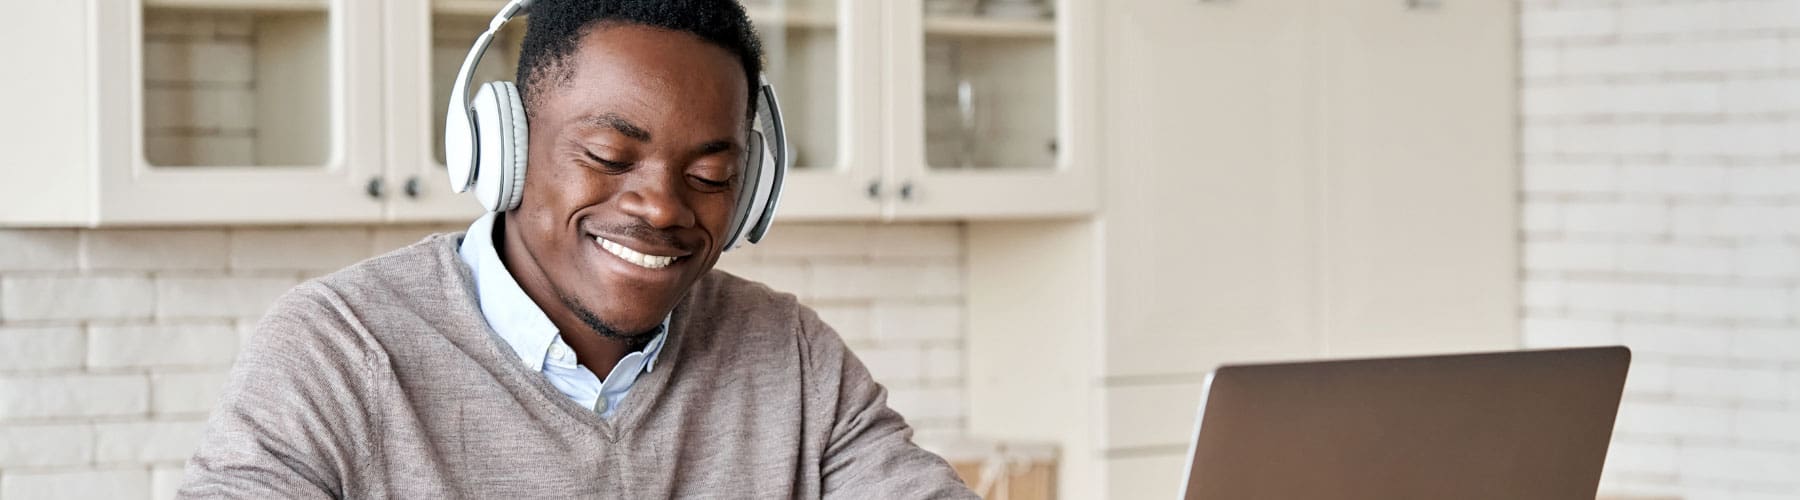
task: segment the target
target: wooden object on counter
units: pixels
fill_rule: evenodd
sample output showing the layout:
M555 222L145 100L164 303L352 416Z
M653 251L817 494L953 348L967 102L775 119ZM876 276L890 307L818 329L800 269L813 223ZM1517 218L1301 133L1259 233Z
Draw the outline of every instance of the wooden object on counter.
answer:
M959 476L981 497L988 500L1051 500L1056 498L1058 461L1059 454L1054 444L1041 443L1006 442L973 438L941 443L921 443L922 446L939 454L949 461Z

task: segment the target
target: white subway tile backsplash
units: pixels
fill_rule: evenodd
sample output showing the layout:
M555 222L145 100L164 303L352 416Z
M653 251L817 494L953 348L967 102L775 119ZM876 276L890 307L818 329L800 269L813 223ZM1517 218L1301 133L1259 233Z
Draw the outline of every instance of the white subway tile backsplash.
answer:
M869 307L865 304L846 305L822 304L813 307L820 319L835 330L846 342L855 343L872 339L872 314Z
M1615 9L1590 7L1585 8L1561 10L1539 9L1529 9L1521 12L1522 37L1528 41L1607 36L1618 32L1619 14Z
M1800 4L1787 0L1741 0L1726 2L1707 2L1722 5L1724 25L1735 31L1745 31L1790 28L1800 26Z
M1669 225L1669 209L1667 205L1659 203L1631 202L1617 202L1613 203L1597 203L1569 204L1564 217L1565 229L1570 232L1645 235L1660 234L1667 232Z
M96 368L128 368L174 366L211 366L222 367L230 365L238 348L238 336L230 323L209 323L115 326L89 326L89 341L88 366Z
M161 465L151 468L151 495L153 500L175 500L179 489L184 482L185 476L183 467L170 465Z
M0 375L0 421L11 419L65 418L142 415L148 409L148 384L144 375L59 374L55 375Z
M185 461L197 447L205 427L204 418L186 420L109 423L95 423L95 460L99 463L146 463L150 462Z
M1727 327L1678 325L1658 323L1625 323L1619 326L1620 341L1629 346L1638 354L1660 354L1674 356L1700 356L1721 357L1728 356L1730 352L1731 331Z
M1707 444L1690 444L1682 447L1678 457L1682 476L1702 480L1719 480L1752 482L1767 481L1796 482L1793 471L1800 470L1800 451Z
M924 378L931 380L944 380L957 381L962 380L966 371L967 359L963 350L960 346L958 347L933 347L928 349L925 354L925 367Z
M1523 183L1525 191L1529 193L1578 193L1611 192L1619 189L1622 179L1618 176L1619 167L1611 164L1539 164L1524 173Z
M0 317L8 321L30 320L136 319L149 317L152 311L154 288L149 277L136 275L74 276L54 276L31 275L0 277Z
M1676 397L1691 401L1742 402L1748 401L1773 402L1785 400L1782 369L1773 366L1752 367L1674 366L1671 373L1672 389Z
M1737 359L1776 361L1789 361L1800 358L1800 326L1764 328L1740 327L1728 337L1731 342L1731 357ZM1800 380L1786 382L1790 385L1800 384Z
M1695 438L1729 438L1733 433L1732 412L1729 408L1699 404L1658 401L1636 401L1628 399L1621 403L1615 426L1615 434L1632 434L1669 436Z
M909 420L918 419L958 419L964 414L964 390L960 387L939 387L935 388L889 388L889 405Z
M1794 425L1800 421L1800 408L1777 409L1742 408L1736 411L1734 423L1738 439L1746 441L1800 444L1800 425Z
M94 454L94 430L88 423L19 424L0 424L0 468L21 467L44 467L84 465L92 462Z
M923 349L915 347L874 347L855 349L856 354L877 381L892 387L898 383L915 383L923 378L923 372L925 361Z
M749 280L760 282L775 290L794 294L805 298L809 292L808 283L808 266L802 262L780 261L778 262L763 262L744 265L720 266L721 269Z
M1619 11L1619 33L1623 35L1641 35L1703 33L1719 31L1724 9L1720 3L1712 2L1691 2L1689 3L1659 4L1646 5Z
M150 376L151 411L155 414L208 414L216 402L228 377L228 373L223 366L212 371L194 372L153 372ZM241 339L234 335L232 340L235 345L241 345Z
M1730 168L1722 165L1670 165L1653 167L1629 168L1631 175L1620 175L1617 190L1622 193L1673 196L1712 196L1723 195L1727 191L1726 180Z
M52 271L73 269L77 267L78 232L72 230L50 229L0 229L0 271L24 270L29 271Z
M764 258L779 257L799 257L814 258L841 257L860 258L869 254L870 232L878 230L862 224L823 224L785 225L773 226L765 240L754 247Z
M1618 244L1594 242L1548 241L1528 241L1523 244L1523 260L1527 269L1557 271L1610 271L1618 268Z
M907 225L880 226L873 230L868 254L877 259L896 257L920 257L955 258L961 256L962 244L961 226L945 224L913 224Z
M963 319L961 306L956 304L921 304L886 302L876 304L872 311L874 322L873 338L880 340L913 341L927 341L938 340L953 341L961 338Z
M221 229L108 229L82 232L82 268L106 270L225 270L229 248L226 232Z
M146 498L150 483L148 469L141 467L118 467L114 468L69 471L56 469L9 471L0 477L0 498L13 499L76 498L137 499Z
M370 229L362 227L343 228L241 229L231 231L231 255L230 268L234 270L288 270L329 271L336 270L369 257L371 241Z
M231 318L260 316L274 300L300 282L298 278L274 276L204 276L164 275L155 280L158 299L156 313L157 318Z
M0 372L79 368L83 364L86 338L80 328L75 326L45 327L14 327L0 326Z

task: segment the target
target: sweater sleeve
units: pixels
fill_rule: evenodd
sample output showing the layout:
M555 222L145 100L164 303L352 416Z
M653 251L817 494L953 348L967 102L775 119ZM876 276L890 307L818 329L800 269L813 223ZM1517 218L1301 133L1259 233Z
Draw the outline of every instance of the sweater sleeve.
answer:
M195 455L189 460L178 498L343 498L357 463L366 459L372 442L372 418L367 404L369 357L346 310L323 286L305 284L281 298L258 325L249 344L240 352Z
M819 382L814 391L822 406L834 412L822 460L822 495L828 499L858 499L873 498L896 499L977 499L944 459L915 445L911 439L913 432L902 416L887 406L885 389L875 382L865 367L845 345L836 332L826 325L809 309L801 307L801 319L811 358L809 364Z

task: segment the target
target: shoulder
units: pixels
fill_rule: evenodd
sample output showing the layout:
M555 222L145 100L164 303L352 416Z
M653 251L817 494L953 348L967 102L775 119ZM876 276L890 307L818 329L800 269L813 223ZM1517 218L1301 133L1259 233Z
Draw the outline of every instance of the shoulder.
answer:
M722 270L714 269L695 283L689 291L687 302L697 308L703 308L719 316L737 318L751 317L779 321L791 321L796 310L802 307L794 294L775 290L761 283L749 280Z
M715 338L739 353L768 349L784 352L797 352L806 364L813 364L816 357L823 355L830 357L840 356L844 344L836 332L822 321L814 310L800 302L793 294L774 290L763 284L715 269L690 289L686 307L690 332L706 339L698 343L711 344Z
M357 263L338 271L312 280L319 287L351 301L376 300L388 301L398 297L412 300L427 299L444 296L446 288L467 280L467 271L461 264L456 252L462 233L441 233L432 235L416 243Z
M436 234L412 245L358 263L336 272L301 283L275 300L258 324L247 350L281 357L296 355L340 361L364 361L372 352L379 356L381 342L376 335L392 332L391 324L421 324L426 312L454 310L454 293L447 293L446 287L459 282L458 273L467 273L444 259L447 254L453 260L457 234Z

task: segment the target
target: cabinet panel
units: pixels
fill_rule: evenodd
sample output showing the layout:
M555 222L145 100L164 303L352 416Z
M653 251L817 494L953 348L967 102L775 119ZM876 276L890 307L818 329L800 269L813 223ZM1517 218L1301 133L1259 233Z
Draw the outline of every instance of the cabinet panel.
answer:
M0 78L0 93L14 97L7 107L12 119L0 120L0 145L7 153L0 163L0 200L0 224L35 225L63 225L91 221L97 212L92 199L97 172L94 168L91 129L98 117L90 98L93 82L89 64L84 64L93 45L86 35L94 7L87 2L60 1L56 2L21 2L7 7L9 14L27 22L15 22L0 34L0 54L15 68L30 68L28 77L22 72L8 78Z
M1447 1L1415 9L1398 0L1321 1L1321 31L1325 37L1323 106L1326 171L1323 281L1326 299L1321 310L1331 355L1350 355L1453 351L1518 347L1517 306L1515 108L1515 6L1506 2Z
M378 44L379 8L373 3L342 0L305 2L136 0L123 7L92 11L89 34L95 45L94 83L99 120L94 129L100 173L96 222L107 224L253 222L367 221L379 218L380 202L366 192L380 165L379 51L351 50Z
M1316 178L1313 87L1315 42L1310 0L1261 0L1240 2L1133 2L1107 12L1105 60L1108 161L1119 169L1107 171L1104 209L1108 313L1105 374L1115 376L1202 375L1222 360L1284 358L1315 351L1320 339L1309 321L1312 311Z

